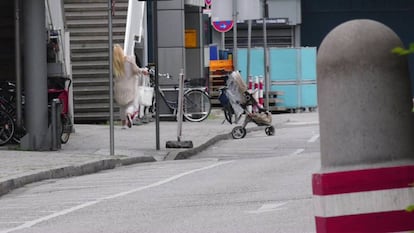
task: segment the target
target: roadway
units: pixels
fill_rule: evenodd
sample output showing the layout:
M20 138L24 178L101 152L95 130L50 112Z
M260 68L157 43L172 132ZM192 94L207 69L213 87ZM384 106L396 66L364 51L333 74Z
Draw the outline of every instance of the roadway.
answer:
M275 136L266 136L264 130L249 132L244 139L220 141L206 150L186 160L166 161L137 164L104 171L94 174L64 179L54 179L27 185L0 198L0 233L16 232L21 233L75 232L79 233L110 232L204 232L256 232L293 232L315 232L311 188L311 174L320 170L319 127L316 123L304 123L296 124L292 122L276 128Z

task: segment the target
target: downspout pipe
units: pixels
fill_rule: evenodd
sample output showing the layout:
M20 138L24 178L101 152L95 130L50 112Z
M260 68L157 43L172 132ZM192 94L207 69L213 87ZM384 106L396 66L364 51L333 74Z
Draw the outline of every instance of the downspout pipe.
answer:
M20 0L15 0L14 2L15 20L15 61L16 83L16 120L17 118L16 123L17 129L21 129L22 127L22 117L23 119L22 112L22 85L21 64L21 55L20 34Z

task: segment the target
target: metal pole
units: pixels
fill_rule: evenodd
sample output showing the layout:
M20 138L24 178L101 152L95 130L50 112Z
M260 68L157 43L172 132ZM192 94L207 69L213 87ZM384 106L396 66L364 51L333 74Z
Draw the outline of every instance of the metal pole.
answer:
M56 98L52 100L51 107L51 127L52 125L51 132L52 130L51 136L52 134L51 146L52 150L57 150L58 148L57 144L58 134L57 115L57 105L60 104L60 100ZM60 140L60 137L59 138Z
M237 67L238 67L237 50L237 13L238 15L237 6L237 0L233 0L233 20L234 24L233 29L233 62L234 70L238 70Z
M110 116L110 155L114 155L115 154L114 149L114 125L113 96L113 68L112 64L113 60L113 51L112 46L113 48L112 29L112 20L113 6L114 8L113 1L115 0L108 0L108 41L109 63L109 94Z
M177 141L180 142L181 140L182 134L182 130L183 112L183 95L184 77L184 69L181 69L181 71L179 77L179 83L178 102L178 109L177 122L178 120L177 129Z
M252 20L248 20L248 41L247 58L247 72L246 76L247 80L246 80L248 83L248 79L251 75L250 63L251 57L251 41L252 25Z
M223 32L221 32L221 49L224 50L225 48L225 33Z
M21 0L16 0L14 1L15 13L15 60L16 82L16 117L17 129L20 130L22 126L22 85L21 64L21 60L20 39L20 6L19 1Z
M155 90L158 90L159 85L158 74L158 28L157 5L157 1L152 1L153 11L153 46L154 54L153 52L155 67ZM160 150L160 120L159 111L160 95L158 91L155 91L155 95L156 109L155 108L156 114L156 150Z
M263 29L264 47L264 69L265 87L265 99L266 97L265 105L266 109L269 109L269 92L271 87L270 82L269 74L268 55L267 50L268 52L267 37L267 28L266 19L264 16L263 21Z

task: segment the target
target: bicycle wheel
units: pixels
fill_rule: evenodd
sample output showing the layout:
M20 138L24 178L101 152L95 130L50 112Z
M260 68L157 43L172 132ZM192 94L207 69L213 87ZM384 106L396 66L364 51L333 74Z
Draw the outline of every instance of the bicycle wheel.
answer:
M190 90L184 94L183 102L183 106L184 118L189 121L194 122L199 122L205 120L209 115L211 111L211 102L209 97L204 91L198 90Z
M4 111L0 111L0 146L7 144L12 138L14 133L14 129L15 127L13 119L8 113Z
M72 131L72 125L70 116L66 114L65 114L61 116L62 125L61 138L61 142L62 144L66 144L68 142L70 135Z
M22 137L26 135L26 130L24 126L23 126L19 129L16 125L12 140L16 143L19 144L20 144L21 140Z

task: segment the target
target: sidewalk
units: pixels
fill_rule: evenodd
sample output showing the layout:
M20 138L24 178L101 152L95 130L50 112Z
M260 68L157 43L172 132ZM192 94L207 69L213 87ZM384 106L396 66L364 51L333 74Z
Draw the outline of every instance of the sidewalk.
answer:
M191 122L183 122L181 141L191 140L193 144L193 149L171 149L165 147L167 141L177 141L177 121L160 121L160 150L156 150L155 122L134 126L130 129L122 129L119 125L115 125L114 136L115 156L110 155L109 125L75 125L75 132L71 136L68 143L62 146L62 150L40 152L0 149L0 196L12 190L27 184L47 179L83 175L134 163L159 161L186 158L195 154L220 140L231 138L230 132L234 126L226 122L223 124L224 117L219 110L214 110L208 119L202 122L195 123ZM272 123L276 129L286 124L315 124L318 120L318 113L298 113L294 114L274 114ZM252 130L263 129L250 122L246 128Z

